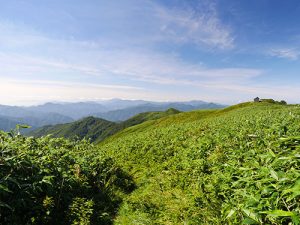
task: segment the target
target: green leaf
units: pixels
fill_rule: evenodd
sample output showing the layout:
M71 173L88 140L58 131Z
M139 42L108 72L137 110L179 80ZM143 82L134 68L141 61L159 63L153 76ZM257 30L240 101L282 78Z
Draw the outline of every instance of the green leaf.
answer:
M243 224L260 224L258 222L250 218L245 218L242 223Z
M31 126L24 124L18 124L17 127L17 129L21 129L20 128L24 129L31 128Z
M52 182L51 182L54 177L55 176L44 176L41 182L42 183L46 183L52 186L53 185Z
M290 195L287 199L287 203L288 202L300 195L300 179L298 179L295 183L293 187L283 191L283 195L285 195L289 193L292 193L291 196Z
M292 220L295 225L299 225L300 224L300 220L298 215L294 215L293 217L292 215Z
M235 212L235 210L231 209L227 216L226 215L226 219L230 218Z
M9 188L1 184L0 185L0 190L10 193L14 193L12 191L8 189Z
M12 177L9 176L4 179L7 181L9 181L13 183L19 187L20 189L20 185L17 180L12 178Z
M290 211L278 210L274 210L272 211L265 211L261 213L263 213L271 216L280 217L286 217L295 216L295 213Z
M258 222L258 224L260 223L260 219L258 214L253 212L248 209L242 209L242 210L247 217L253 221L255 221L256 225ZM251 224L253 224L252 222Z
M273 169L270 169L270 173L272 177L278 181L279 180L278 175Z
M275 158L276 156L276 154L270 149L268 150L271 156Z
M7 208L11 210L13 210L9 205L4 203L5 202L0 201L0 207Z

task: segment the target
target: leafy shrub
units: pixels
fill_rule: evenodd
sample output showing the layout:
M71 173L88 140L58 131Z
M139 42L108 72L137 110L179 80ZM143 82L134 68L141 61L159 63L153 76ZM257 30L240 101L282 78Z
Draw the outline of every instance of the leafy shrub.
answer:
M287 102L285 100L281 100L280 103L280 104L285 105L287 105Z
M64 139L54 139L47 137L37 139L33 138L26 138L19 135L15 132L9 133L0 132L0 224L96 224L111 224L118 207L122 200L123 196L135 188L131 178L118 167L117 167L112 159L102 156L95 147L84 140L75 142L68 141ZM72 221L68 220L68 214L71 215ZM83 203L83 199L89 199Z
M70 206L69 209L70 220L72 225L90 225L90 219L93 213L93 207L94 203L92 200L88 200L84 198L74 198L73 201Z

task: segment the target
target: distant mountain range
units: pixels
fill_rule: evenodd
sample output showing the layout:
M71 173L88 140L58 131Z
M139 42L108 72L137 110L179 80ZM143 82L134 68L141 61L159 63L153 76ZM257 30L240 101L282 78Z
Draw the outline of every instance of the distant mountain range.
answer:
M52 112L40 112L32 110L26 107L22 107L10 106L0 105L0 130L8 131L15 128L17 124L27 124L31 126L34 128L40 127L45 125L54 124L65 123L69 122L74 121L74 119L66 115L64 115Z
M111 121L124 121L135 115L143 112L156 111L164 111L170 108L174 108L181 111L186 111L202 109L222 108L226 106L223 105L201 101L175 102L158 102L139 100L132 100L112 99L110 100L106 100L94 102L61 103L47 103L42 105L25 107L17 106L0 105L0 130L8 131L14 128L16 124L27 124L35 128L41 127L45 125L53 125L67 123L84 118L85 117L91 116Z
M162 103L152 102L147 102L143 104L126 108L122 109L114 110L106 112L101 112L94 115L96 117L102 118L111 121L123 121L128 119L131 117L140 113L146 112L157 111L164 111L170 108L173 108L182 111L189 111L199 109L209 109L222 108L225 106L213 103L207 103L200 101L194 101L192 102L166 102Z

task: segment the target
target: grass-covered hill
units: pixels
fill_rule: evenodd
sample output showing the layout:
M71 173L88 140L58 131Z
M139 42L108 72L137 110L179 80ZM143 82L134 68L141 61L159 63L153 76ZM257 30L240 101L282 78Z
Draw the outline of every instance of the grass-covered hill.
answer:
M234 106L221 110L197 111L179 114L153 121L149 121L126 129L104 141L99 147L100 151L115 159L117 164L125 171L132 176L137 186L135 190L125 198L115 220L115 224L299 224L300 198L300 107L266 103L246 103Z
M0 224L126 224L212 224L216 225L231 224L299 224L300 212L300 105L283 105L265 102L257 103L245 103L219 110L204 110L175 114L141 123L122 130L94 146L85 141L73 142L62 139L22 137L14 134L0 133Z
M51 125L38 128L28 134L28 136L42 137L50 134L54 137L64 137L70 139L82 139L84 138L89 139L93 142L99 142L125 128L139 124L149 120L153 120L179 113L181 111L171 108L167 110L162 112L147 112L136 115L125 121L119 123L113 122L98 118L92 117L87 117L77 121L65 124Z

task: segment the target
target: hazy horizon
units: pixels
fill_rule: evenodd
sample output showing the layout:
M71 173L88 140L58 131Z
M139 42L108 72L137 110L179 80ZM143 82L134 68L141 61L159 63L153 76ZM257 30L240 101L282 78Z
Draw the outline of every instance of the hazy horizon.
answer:
M300 77L298 73L300 69L300 32L299 28L300 2L295 0L286 2L278 0L256 0L252 1L224 0L199 0L187 1L171 0L161 1L157 0L91 1L52 0L48 1L29 0L25 1L12 0L2 2L0 10L0 104L9 105L35 105L50 102L76 102L115 98L130 99L140 99L152 101L186 101L198 99L203 101L224 104L233 104L251 100L256 96L286 101L290 103L298 103L300 94Z
M110 101L114 100L133 101L141 101L159 103L169 103L167 102L174 103L174 102L183 103L195 101L202 101L206 103L213 103L223 105L227 105L227 104L219 102L207 102L200 99L193 99L184 101L168 100L163 101L155 100L134 99L130 99L114 98L109 98L107 99L88 100L81 100L75 101L77 100L71 101L49 101L41 102L33 104L2 104L0 101L0 105L15 106L24 107L37 106L44 105L50 103L59 104L63 104L82 103L99 103L99 104Z

